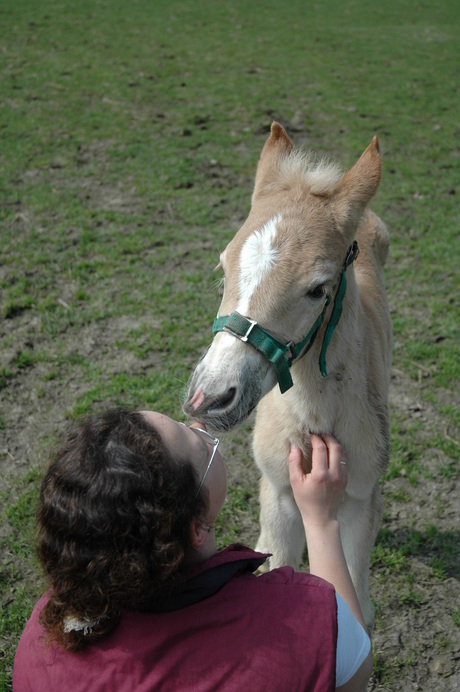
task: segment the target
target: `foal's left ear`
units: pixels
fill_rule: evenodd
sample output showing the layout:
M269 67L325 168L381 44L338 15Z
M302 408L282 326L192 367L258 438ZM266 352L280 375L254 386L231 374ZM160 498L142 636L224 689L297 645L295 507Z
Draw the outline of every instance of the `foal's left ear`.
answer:
M345 233L352 230L354 231L365 208L376 192L381 178L381 158L377 136L374 136L373 140L353 167L345 173L333 193L333 197L335 204L335 213Z
M254 200L263 190L267 186L276 180L277 166L280 158L287 156L292 151L293 145L284 128L278 122L272 122L270 134L262 150L259 161L256 174L255 185L252 199Z

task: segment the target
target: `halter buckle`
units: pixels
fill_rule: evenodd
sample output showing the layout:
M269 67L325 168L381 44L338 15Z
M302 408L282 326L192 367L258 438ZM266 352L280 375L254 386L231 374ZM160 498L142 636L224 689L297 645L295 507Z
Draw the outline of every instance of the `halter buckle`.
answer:
M243 342L247 342L250 334L253 329L257 324L257 321L256 321L244 316L240 316L246 321L244 322L249 323L246 332L242 335L241 333L234 330L226 324L222 330L236 337Z

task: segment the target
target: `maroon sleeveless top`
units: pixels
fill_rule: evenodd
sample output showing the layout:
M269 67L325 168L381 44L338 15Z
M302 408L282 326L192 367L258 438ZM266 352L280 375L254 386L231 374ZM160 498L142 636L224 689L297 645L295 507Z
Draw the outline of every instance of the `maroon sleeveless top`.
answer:
M141 692L162 691L207 692L211 690L265 692L294 691L325 692L335 689L337 629L337 608L334 588L322 579L308 574L294 572L290 567L279 568L257 577L251 572L268 557L234 544L191 570L172 595L156 604L143 604L144 611L125 611L115 630L104 639L79 653L71 654L55 644L46 642L46 634L39 622L39 615L48 598L46 593L36 605L23 633L16 653L13 677L13 692L111 692Z

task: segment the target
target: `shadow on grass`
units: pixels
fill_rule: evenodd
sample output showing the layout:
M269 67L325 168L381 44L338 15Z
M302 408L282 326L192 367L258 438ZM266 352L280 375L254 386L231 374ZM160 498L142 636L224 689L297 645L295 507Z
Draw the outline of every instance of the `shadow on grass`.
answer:
M378 534L372 557L373 567L390 566L403 568L407 558L416 557L431 567L434 575L440 579L453 578L460 579L460 530L441 531L433 525L429 525L424 532L408 528L391 531L391 530L384 528Z

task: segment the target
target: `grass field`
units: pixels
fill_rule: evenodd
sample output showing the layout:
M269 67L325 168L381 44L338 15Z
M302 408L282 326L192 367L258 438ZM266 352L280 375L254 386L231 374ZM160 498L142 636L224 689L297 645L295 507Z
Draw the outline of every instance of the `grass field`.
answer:
M436 2L315 2L132 1L4 0L0 7L0 242L0 394L1 544L0 689L10 689L13 651L41 585L33 555L34 502L47 448L68 419L114 404L152 407L179 418L183 392L193 364L209 341L219 299L212 270L220 253L248 213L255 164L273 118L283 123L295 142L351 166L376 133L384 155L384 177L372 207L389 226L392 242L386 277L394 327L392 458L384 489L387 505L386 521L373 555L374 585L379 597L377 631L383 632L395 607L384 587L390 577L404 613L423 613L424 602L459 577L459 525L448 526L458 499L460 342L459 327L459 48L460 10L454 0ZM443 607L450 625L425 644L378 650L372 689L454 689L456 676L447 667L459 635L460 612L443 591ZM221 529L222 542L257 534L257 479L250 460L248 424L228 438L228 448L236 470ZM414 560L421 555L427 594L416 589ZM414 671L429 646L437 652L417 678ZM404 528L395 541L396 508Z

